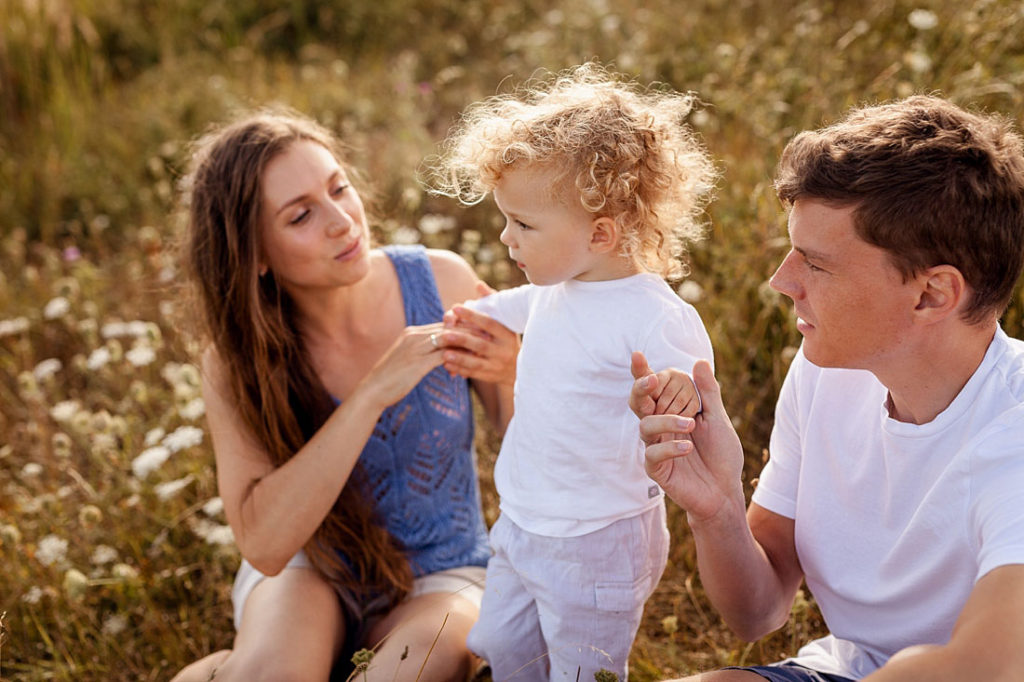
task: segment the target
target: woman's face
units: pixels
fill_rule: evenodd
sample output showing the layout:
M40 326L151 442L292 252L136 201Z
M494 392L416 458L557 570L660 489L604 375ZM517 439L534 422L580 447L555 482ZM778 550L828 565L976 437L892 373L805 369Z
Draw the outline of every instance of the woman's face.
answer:
M261 231L262 243L260 269L272 271L278 283L293 294L305 289L331 288L351 284L360 280L369 270L369 237L364 209L360 197L350 183L344 170L329 150L314 141L300 140L291 144L266 164L262 182Z

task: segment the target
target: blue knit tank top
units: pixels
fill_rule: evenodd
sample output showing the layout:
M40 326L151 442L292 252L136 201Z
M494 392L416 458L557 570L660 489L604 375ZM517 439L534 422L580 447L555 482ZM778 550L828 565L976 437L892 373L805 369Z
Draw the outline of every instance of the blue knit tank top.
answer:
M378 519L404 548L416 577L446 569L468 565L485 566L490 554L481 508L473 442L475 430L467 380L451 376L439 366L426 375L403 399L383 412L360 457L369 497L375 506ZM383 248L396 270L402 294L407 325L420 325L440 321L444 312L428 258L422 246L388 246Z

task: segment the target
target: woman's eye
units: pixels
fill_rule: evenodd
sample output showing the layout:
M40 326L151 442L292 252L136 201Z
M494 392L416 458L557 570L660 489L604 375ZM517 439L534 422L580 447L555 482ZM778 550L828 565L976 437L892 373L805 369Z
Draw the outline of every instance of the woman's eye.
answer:
M332 196L341 196L350 185L350 183L346 183L339 185L332 190Z
M310 210L304 210L298 215L294 218L289 221L289 225L296 225L301 223L305 221L310 214Z

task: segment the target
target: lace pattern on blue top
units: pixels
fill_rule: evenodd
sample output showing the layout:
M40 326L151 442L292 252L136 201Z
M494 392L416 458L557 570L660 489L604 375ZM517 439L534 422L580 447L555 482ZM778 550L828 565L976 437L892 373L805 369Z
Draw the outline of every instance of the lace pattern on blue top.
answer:
M489 556L485 524L482 516L473 447L474 424L467 381L437 367L425 376L409 394L382 414L359 459L365 475L367 493L374 504L378 518L404 548L416 576L465 565L485 565ZM395 268L401 288L407 326L441 321L444 312L430 264L423 246L389 246L383 248Z

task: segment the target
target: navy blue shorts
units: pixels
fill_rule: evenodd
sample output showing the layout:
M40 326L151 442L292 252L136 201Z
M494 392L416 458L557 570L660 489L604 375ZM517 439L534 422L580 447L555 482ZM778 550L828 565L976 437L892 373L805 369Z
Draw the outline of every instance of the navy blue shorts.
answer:
M737 667L728 667L723 669L732 670L743 670L755 673L772 682L856 682L848 678L836 675L818 672L792 662L787 662L769 666Z

